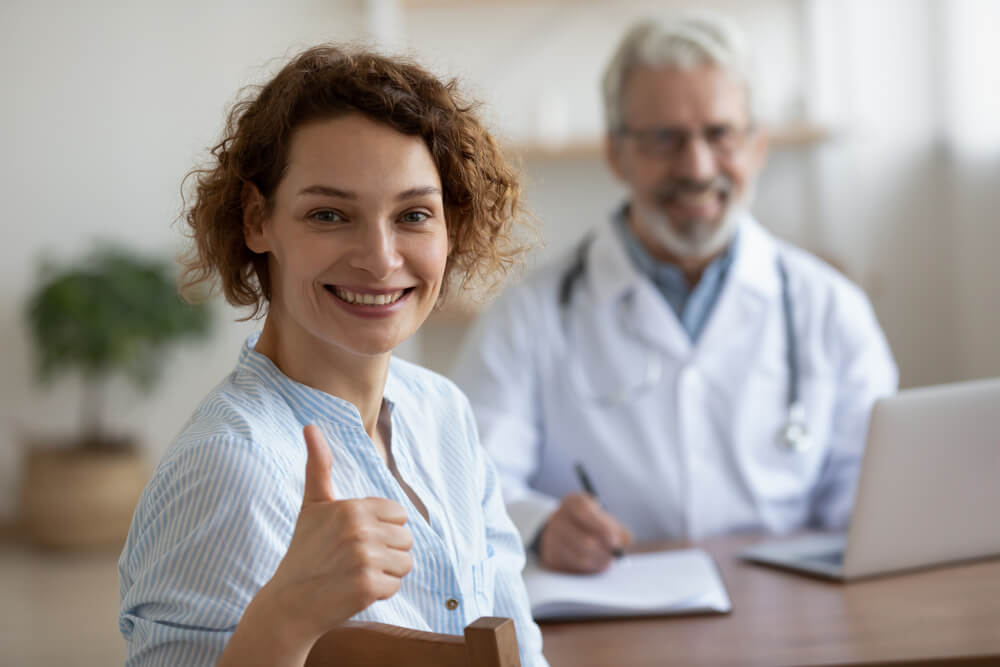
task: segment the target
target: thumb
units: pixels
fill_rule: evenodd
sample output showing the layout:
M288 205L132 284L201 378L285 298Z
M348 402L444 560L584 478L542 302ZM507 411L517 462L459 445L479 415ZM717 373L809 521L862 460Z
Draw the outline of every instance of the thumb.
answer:
M319 428L312 424L306 426L303 431L307 450L307 459L305 473L305 485L303 497L303 504L319 502L327 502L336 500L330 475L333 458L326 441Z

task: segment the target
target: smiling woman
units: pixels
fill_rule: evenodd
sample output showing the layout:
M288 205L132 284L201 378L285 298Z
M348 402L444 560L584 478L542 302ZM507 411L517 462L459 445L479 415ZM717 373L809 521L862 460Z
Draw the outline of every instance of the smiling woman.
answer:
M445 273L449 244L440 177L427 146L419 136L406 135L358 113L312 122L300 128L291 140L285 173L268 204L256 188L248 188L245 218L245 243L256 254L268 257L271 296L268 317L255 349L270 357L296 361L284 348L316 347L313 353L302 359L303 367L285 369L300 382L352 400L356 375L343 377L325 372L318 358L346 355L365 365L369 355L385 355L416 331L436 303Z
M246 340L235 369L201 404L169 448L139 503L119 565L122 598L120 626L129 646L129 664L241 664L302 665L318 638L351 617L456 635L481 615L514 618L523 664L544 665L539 631L531 619L520 573L524 558L519 538L504 509L496 474L481 448L467 399L441 376L391 357L393 349L420 328L448 285L503 271L518 257L511 240L520 209L517 179L453 83L441 82L411 62L323 45L296 56L274 79L235 106L210 164L193 172L195 187L186 216L193 242L183 289L217 281L229 302L265 316L262 331Z

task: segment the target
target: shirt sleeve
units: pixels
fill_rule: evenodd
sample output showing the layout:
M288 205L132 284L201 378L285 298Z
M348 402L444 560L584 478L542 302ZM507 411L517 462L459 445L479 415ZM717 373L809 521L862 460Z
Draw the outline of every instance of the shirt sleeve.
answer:
M118 625L128 644L127 666L190 665L215 665L251 599L270 578L287 549L294 528L299 506L289 498L289 486L275 463L254 443L235 437L215 436L180 449L156 474L139 503L119 565L122 600Z
M495 464L507 509L525 545L531 544L558 504L558 499L531 488L530 481L537 471L544 434L540 412L539 345L545 342L547 336L531 327L539 322L535 293L525 287L515 289L501 297L493 308L475 326L459 357L453 377L469 398L479 429L481 441Z
M848 524L852 510L871 412L875 401L897 391L898 373L890 349L868 300L859 289L854 288L850 294L854 299L840 312L830 336L839 349L838 375L829 453L819 480L812 494L812 523L823 529L844 529Z
M476 434L476 423L466 403L467 425L476 452L483 485L482 508L485 517L487 549L495 563L495 590L493 615L510 618L514 621L521 660L524 667L547 667L548 663L542 655L542 639L540 630L531 615L530 604L522 576L525 560L525 552L517 531L506 511L500 488L499 476L489 456L484 456Z

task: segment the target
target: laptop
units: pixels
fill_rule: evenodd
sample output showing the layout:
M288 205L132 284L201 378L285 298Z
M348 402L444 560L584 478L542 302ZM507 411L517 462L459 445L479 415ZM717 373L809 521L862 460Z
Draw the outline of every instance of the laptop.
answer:
M851 522L846 534L822 534L758 543L744 550L740 556L749 561L842 581L1000 554L1000 378L908 389L877 401L872 412Z

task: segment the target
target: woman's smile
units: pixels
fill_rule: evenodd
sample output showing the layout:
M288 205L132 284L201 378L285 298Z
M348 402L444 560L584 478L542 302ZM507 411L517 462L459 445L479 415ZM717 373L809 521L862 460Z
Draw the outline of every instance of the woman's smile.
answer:
M384 317L392 315L401 309L414 289L413 287L398 289L377 289L353 287L345 287L336 285L324 284L324 289L333 296L336 305L350 313L363 317Z

